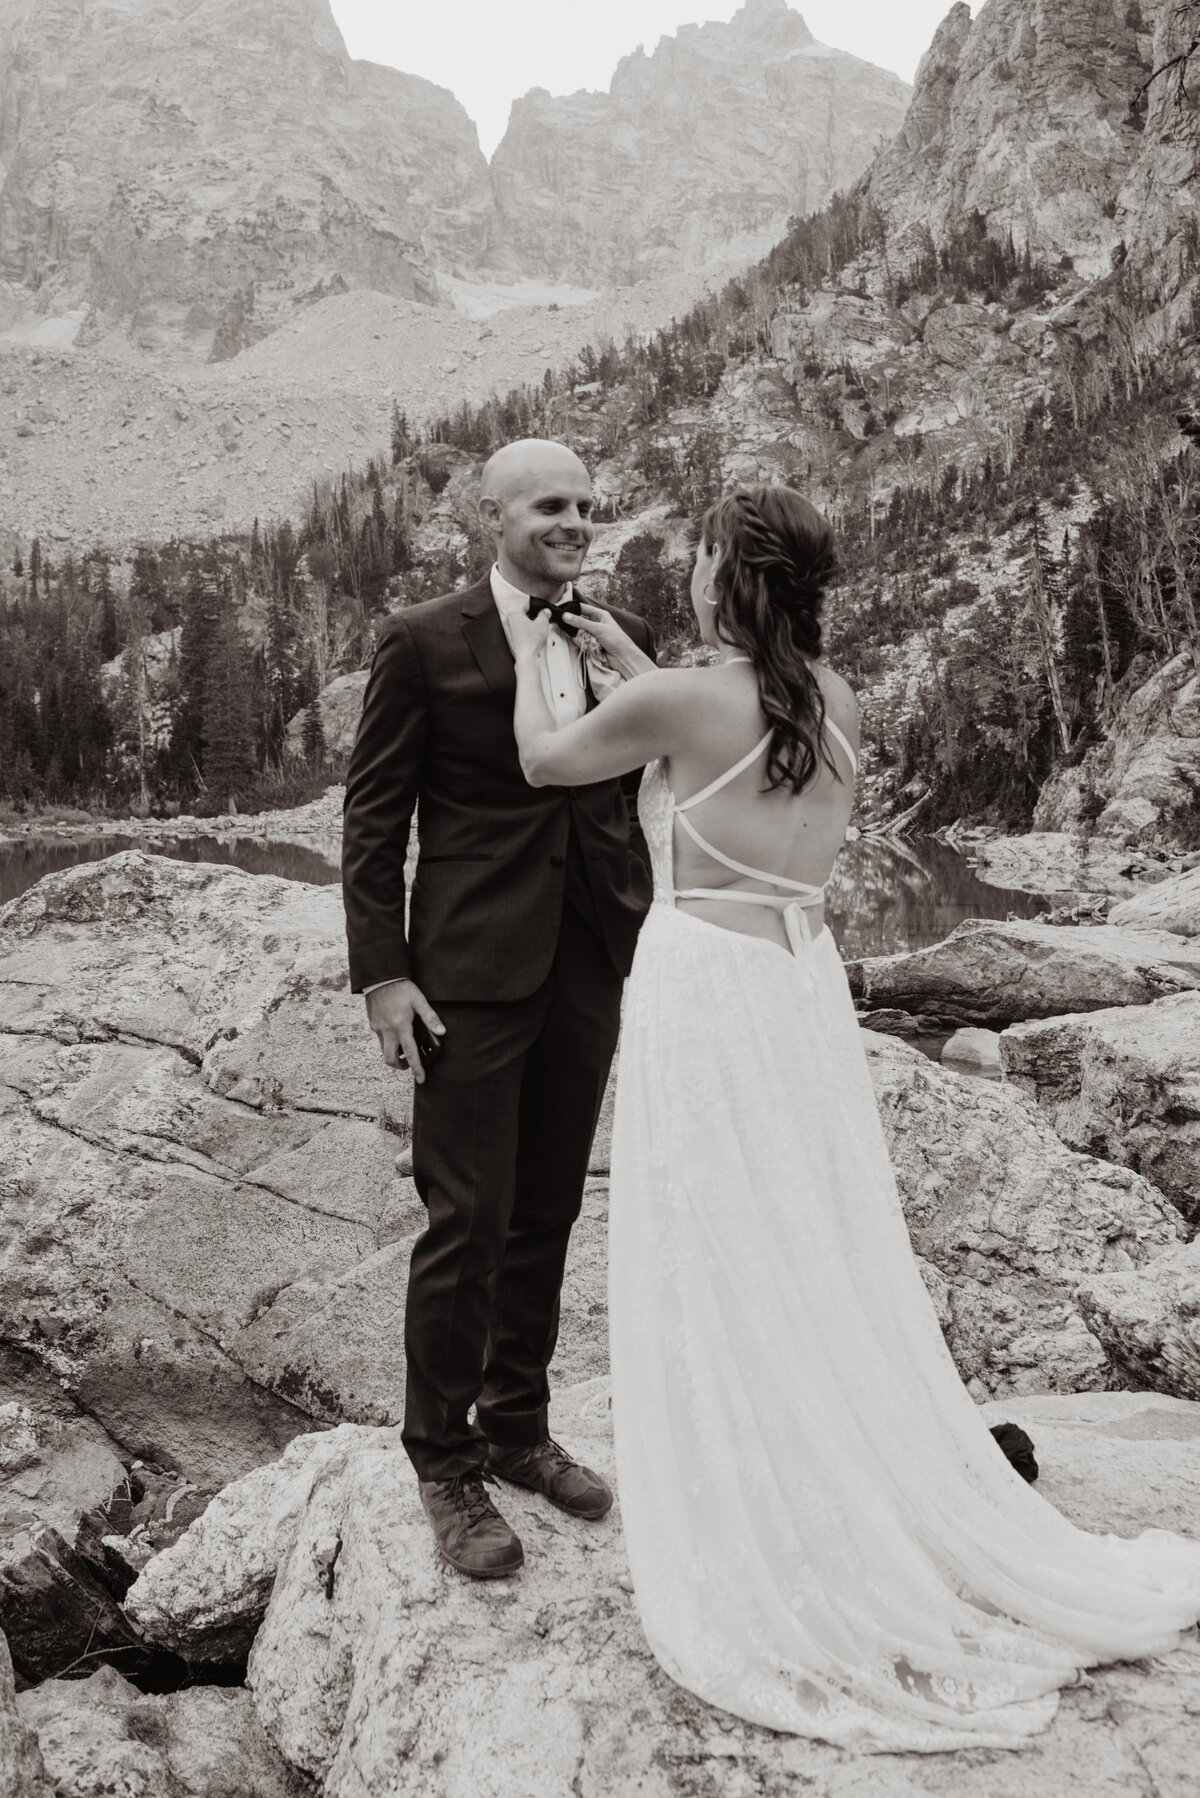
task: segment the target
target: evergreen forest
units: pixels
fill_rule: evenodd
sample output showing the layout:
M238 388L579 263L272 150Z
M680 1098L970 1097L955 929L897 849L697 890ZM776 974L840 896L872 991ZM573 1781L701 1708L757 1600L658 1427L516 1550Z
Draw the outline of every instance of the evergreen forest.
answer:
M882 219L860 189L793 225L764 262L645 341L597 345L540 382L416 425L394 409L390 444L363 467L314 486L294 519L257 524L250 536L132 547L126 559L32 542L0 574L0 802L21 811L56 805L139 812L251 810L300 802L335 778L317 699L332 677L367 665L381 618L481 573L489 559L469 502L480 459L516 436L555 436L620 475L599 497L598 521L627 524L655 507L655 523L626 534L609 592L648 615L667 660L692 652L682 528L722 490L722 440L714 403L730 375L770 360L773 324L823 290L866 295L861 270L883 267L888 306L922 295L1023 309L1049 306L1072 272L1043 266L974 217L943 245L894 256ZM1170 296L1120 265L1089 290L1092 330L1060 332L1050 391L972 460L949 460L918 434L895 439L887 396L852 367L804 366L812 404L835 410L849 395L865 422L845 466L817 468L783 446L778 477L817 491L840 532L842 574L828 611L827 653L857 687L870 690L900 653L920 652L921 699L898 729L894 716L865 716L866 741L897 802L916 781L929 791L928 825L963 817L1022 824L1052 766L1080 757L1104 733L1129 682L1184 649L1199 659L1200 423L1192 414L1198 319L1176 318L1168 341L1148 328ZM971 572L977 552L1002 544L1006 572L984 590ZM1171 284L1175 293L1200 264L1200 238Z

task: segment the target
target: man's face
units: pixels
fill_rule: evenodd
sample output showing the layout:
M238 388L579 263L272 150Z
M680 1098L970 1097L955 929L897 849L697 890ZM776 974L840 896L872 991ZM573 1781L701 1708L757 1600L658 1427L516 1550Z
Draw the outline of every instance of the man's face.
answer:
M507 494L498 511L497 547L528 590L558 589L578 578L594 535L592 487L584 469L564 471L532 478Z

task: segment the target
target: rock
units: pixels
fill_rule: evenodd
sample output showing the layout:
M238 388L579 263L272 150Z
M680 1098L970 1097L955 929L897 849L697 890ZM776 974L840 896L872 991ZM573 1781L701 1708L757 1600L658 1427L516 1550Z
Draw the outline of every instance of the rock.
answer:
M357 731L367 679L367 670L361 670L336 677L322 689L319 699L320 712L325 743L330 753L338 758L349 756ZM288 724L285 741L288 753L297 756L304 754L304 732L308 711L307 706L294 716Z
M617 1794L725 1793L750 1798L802 1788L817 1798L883 1798L953 1792L956 1798L1015 1798L1040 1791L1058 1798L1149 1798L1148 1765L1162 1794L1185 1794L1200 1744L1200 1670L1186 1647L1160 1661L1096 1670L1063 1696L1055 1724L1019 1755L861 1756L719 1716L668 1680L651 1657L637 1622L617 1509L594 1527L565 1526L534 1496L506 1487L503 1507L528 1548L521 1578L483 1587L455 1576L437 1558L407 1456L381 1432L351 1428L292 1445L282 1461L232 1488L177 1546L150 1566L135 1591L146 1625L181 1640L218 1590L226 1608L263 1601L263 1511L285 1520L270 1544L273 1590L251 1657L249 1683L265 1733L290 1762L320 1781L325 1798L417 1798L431 1792L487 1791L489 1798ZM1037 1490L1084 1526L1128 1535L1156 1525L1195 1533L1200 1497L1200 1408L1143 1393L1008 1400L984 1412L988 1424L1013 1420L1032 1434L1042 1471ZM572 1390L568 1446L611 1476L612 1456L605 1380Z
M0 913L0 1178L8 1234L0 1254L0 1337L26 1347L134 1457L172 1467L199 1485L214 1486L276 1454L294 1434L342 1414L391 1419L402 1394L403 1246L423 1217L411 1185L393 1172L398 1132L408 1135L409 1086L379 1063L357 999L346 991L339 891L129 853L49 878Z
M293 1440L281 1458L255 1470L221 1492L206 1509L205 1518L178 1543L154 1558L127 1594L125 1612L149 1639L195 1663L230 1660L247 1650L270 1597L277 1571L315 1489L344 1463L348 1448L376 1448L385 1453L402 1452L395 1430L346 1426Z
M570 278L598 286L626 282L672 266L696 267L749 233L777 236L788 217L814 211L866 169L876 145L899 127L910 90L899 78L859 59L819 44L785 0L749 0L729 22L684 26L647 55L642 48L620 62L607 94L583 91L555 98L539 87L514 103L508 129L492 161L492 174L506 242L527 272L557 282Z
M1089 1326L1115 1364L1124 1370L1131 1381L1185 1397L1200 1398L1200 1237L1185 1246L1175 1248L1141 1268L1089 1276L1079 1286L1077 1300Z
M1001 1075L1000 1047L1000 1034L995 1032L976 1028L965 1027L955 1031L942 1048L941 1059L945 1064L996 1078Z
M856 367L872 366L914 342L917 332L901 312L874 298L823 291L816 293L801 312L779 315L773 323L773 346L777 355L789 358L794 365L816 360L823 370L837 369L848 363Z
M997 331L992 317L981 304L949 304L939 307L929 315L924 328L924 344L929 355L939 364L960 369L973 369L996 358L1005 348L1004 338Z
M89 1417L75 1414L64 1404L61 1414L47 1414L15 1401L0 1404L0 1558L7 1539L31 1528L50 1526L72 1536L84 1512L107 1501L126 1481L126 1471L106 1433Z
M446 89L396 70L349 58L327 0L216 0L198 10L153 0L124 7L6 8L0 19L0 112L13 121L0 254L30 312L83 305L93 332L136 319L139 347L193 359L229 355L289 318L317 275L335 268L342 283L430 301L436 298L432 265L472 264L497 227L487 165L466 112ZM48 238L44 220L59 221Z
M50 1682L20 1695L17 1704L22 1724L35 1732L57 1798L188 1798L298 1798L302 1785L264 1735L248 1691L206 1686L165 1695L145 1695L110 1667L83 1680Z
M1193 867L1123 901L1110 912L1108 921L1118 927L1169 931L1180 936L1200 937L1200 867Z
M1134 844L1152 840L1160 818L1159 808L1147 796L1117 796L1106 805L1097 820L1097 832L1123 844Z
M1200 992L1185 992L1147 1005L1115 1008L1014 1025L998 1041L1007 1080L1034 1099L1068 1146L1137 1170L1166 1194L1192 1224L1200 1223Z
M150 1672L155 1661L127 1623L108 1584L97 1575L87 1561L57 1530L46 1528L14 1538L7 1546L0 1590L0 1629L8 1639L16 1671L25 1683L50 1679L70 1668L113 1657L130 1664L135 1672Z
M1125 696L1105 742L1088 751L1080 765L1051 774L1040 794L1034 815L1035 827L1044 830L1081 830L1100 805L1094 828L1115 843L1133 843L1167 835L1193 815L1200 781L1200 675L1185 652L1166 663Z
M1056 926L1011 919L1007 921L967 919L941 942L922 950L846 963L852 991L867 1009L898 1008L919 1014L929 1012L962 1023L996 1025L1112 1006L1145 1004L1170 993L1200 988L1200 949L1190 939L1161 931L1120 929L1107 925Z
M1065 831L1039 831L1007 837L995 837L973 844L968 855L978 877L992 885L1049 895L1066 894L1116 895L1123 900L1137 892L1136 881L1152 878L1153 862L1111 841Z
M963 1378L989 1393L1095 1390L1124 1382L1073 1296L1080 1279L1112 1267L1143 1266L1177 1244L1184 1231L1176 1210L1145 1180L1130 1170L1068 1150L1035 1106L1008 1086L955 1074L894 1038L864 1033L863 1039L913 1246L923 1266L947 1340Z
M1028 0L992 0L974 16L965 4L954 4L918 68L912 103L901 130L872 167L869 192L896 229L925 226L939 243L949 228L965 226L973 213L981 214L996 237L1008 230L1047 260L1069 255L1079 270L1095 277L1109 273L1113 248L1138 227L1119 202L1135 156L1154 160L1157 153L1126 129L1129 101L1155 65L1150 32L1136 6L1106 6L1101 24L1089 0L1064 0L1031 6Z
M18 1711L11 1659L4 1635L0 1631L0 1791L8 1798L55 1798L54 1788L47 1774L36 1736Z
M79 1414L49 1381L50 1402L30 1376L21 1382L29 1401L0 1402L0 1625L23 1679L39 1678L56 1672L89 1648L126 1650L131 1635L116 1610L117 1595L106 1577L99 1535L110 1527L107 1508L121 1493L127 1496L126 1471L105 1432L91 1418ZM98 1526L90 1553L79 1540L92 1519Z

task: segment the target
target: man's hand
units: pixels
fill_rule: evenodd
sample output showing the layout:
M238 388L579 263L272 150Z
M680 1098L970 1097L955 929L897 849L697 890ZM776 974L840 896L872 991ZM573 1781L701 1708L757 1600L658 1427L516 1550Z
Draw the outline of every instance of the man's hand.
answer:
M416 1083L424 1083L425 1074L413 1034L413 1019L419 1015L435 1038L442 1036L446 1029L435 1012L413 981L406 978L394 980L373 989L366 997L368 1022L379 1042L385 1063L391 1067L410 1067Z

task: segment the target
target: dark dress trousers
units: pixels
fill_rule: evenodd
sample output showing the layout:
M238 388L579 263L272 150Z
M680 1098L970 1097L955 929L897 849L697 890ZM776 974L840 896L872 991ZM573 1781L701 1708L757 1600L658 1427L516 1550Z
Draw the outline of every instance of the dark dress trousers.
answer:
M389 619L380 635L347 779L343 847L343 885L352 990L400 976L412 977L447 1025L443 1049L414 1097L414 1177L429 1218L412 1254L406 1310L407 1381L403 1441L421 1478L445 1478L481 1465L488 1443L529 1446L547 1435L547 1369L557 1340L560 1292L570 1231L580 1209L591 1144L618 1032L620 995L651 893L643 846L626 801L636 776L573 789L531 788L523 777L513 733L515 666L487 578L467 590L422 604ZM405 862L414 808L419 846L407 931L405 924ZM640 617L608 607L637 644L653 654L651 633Z

